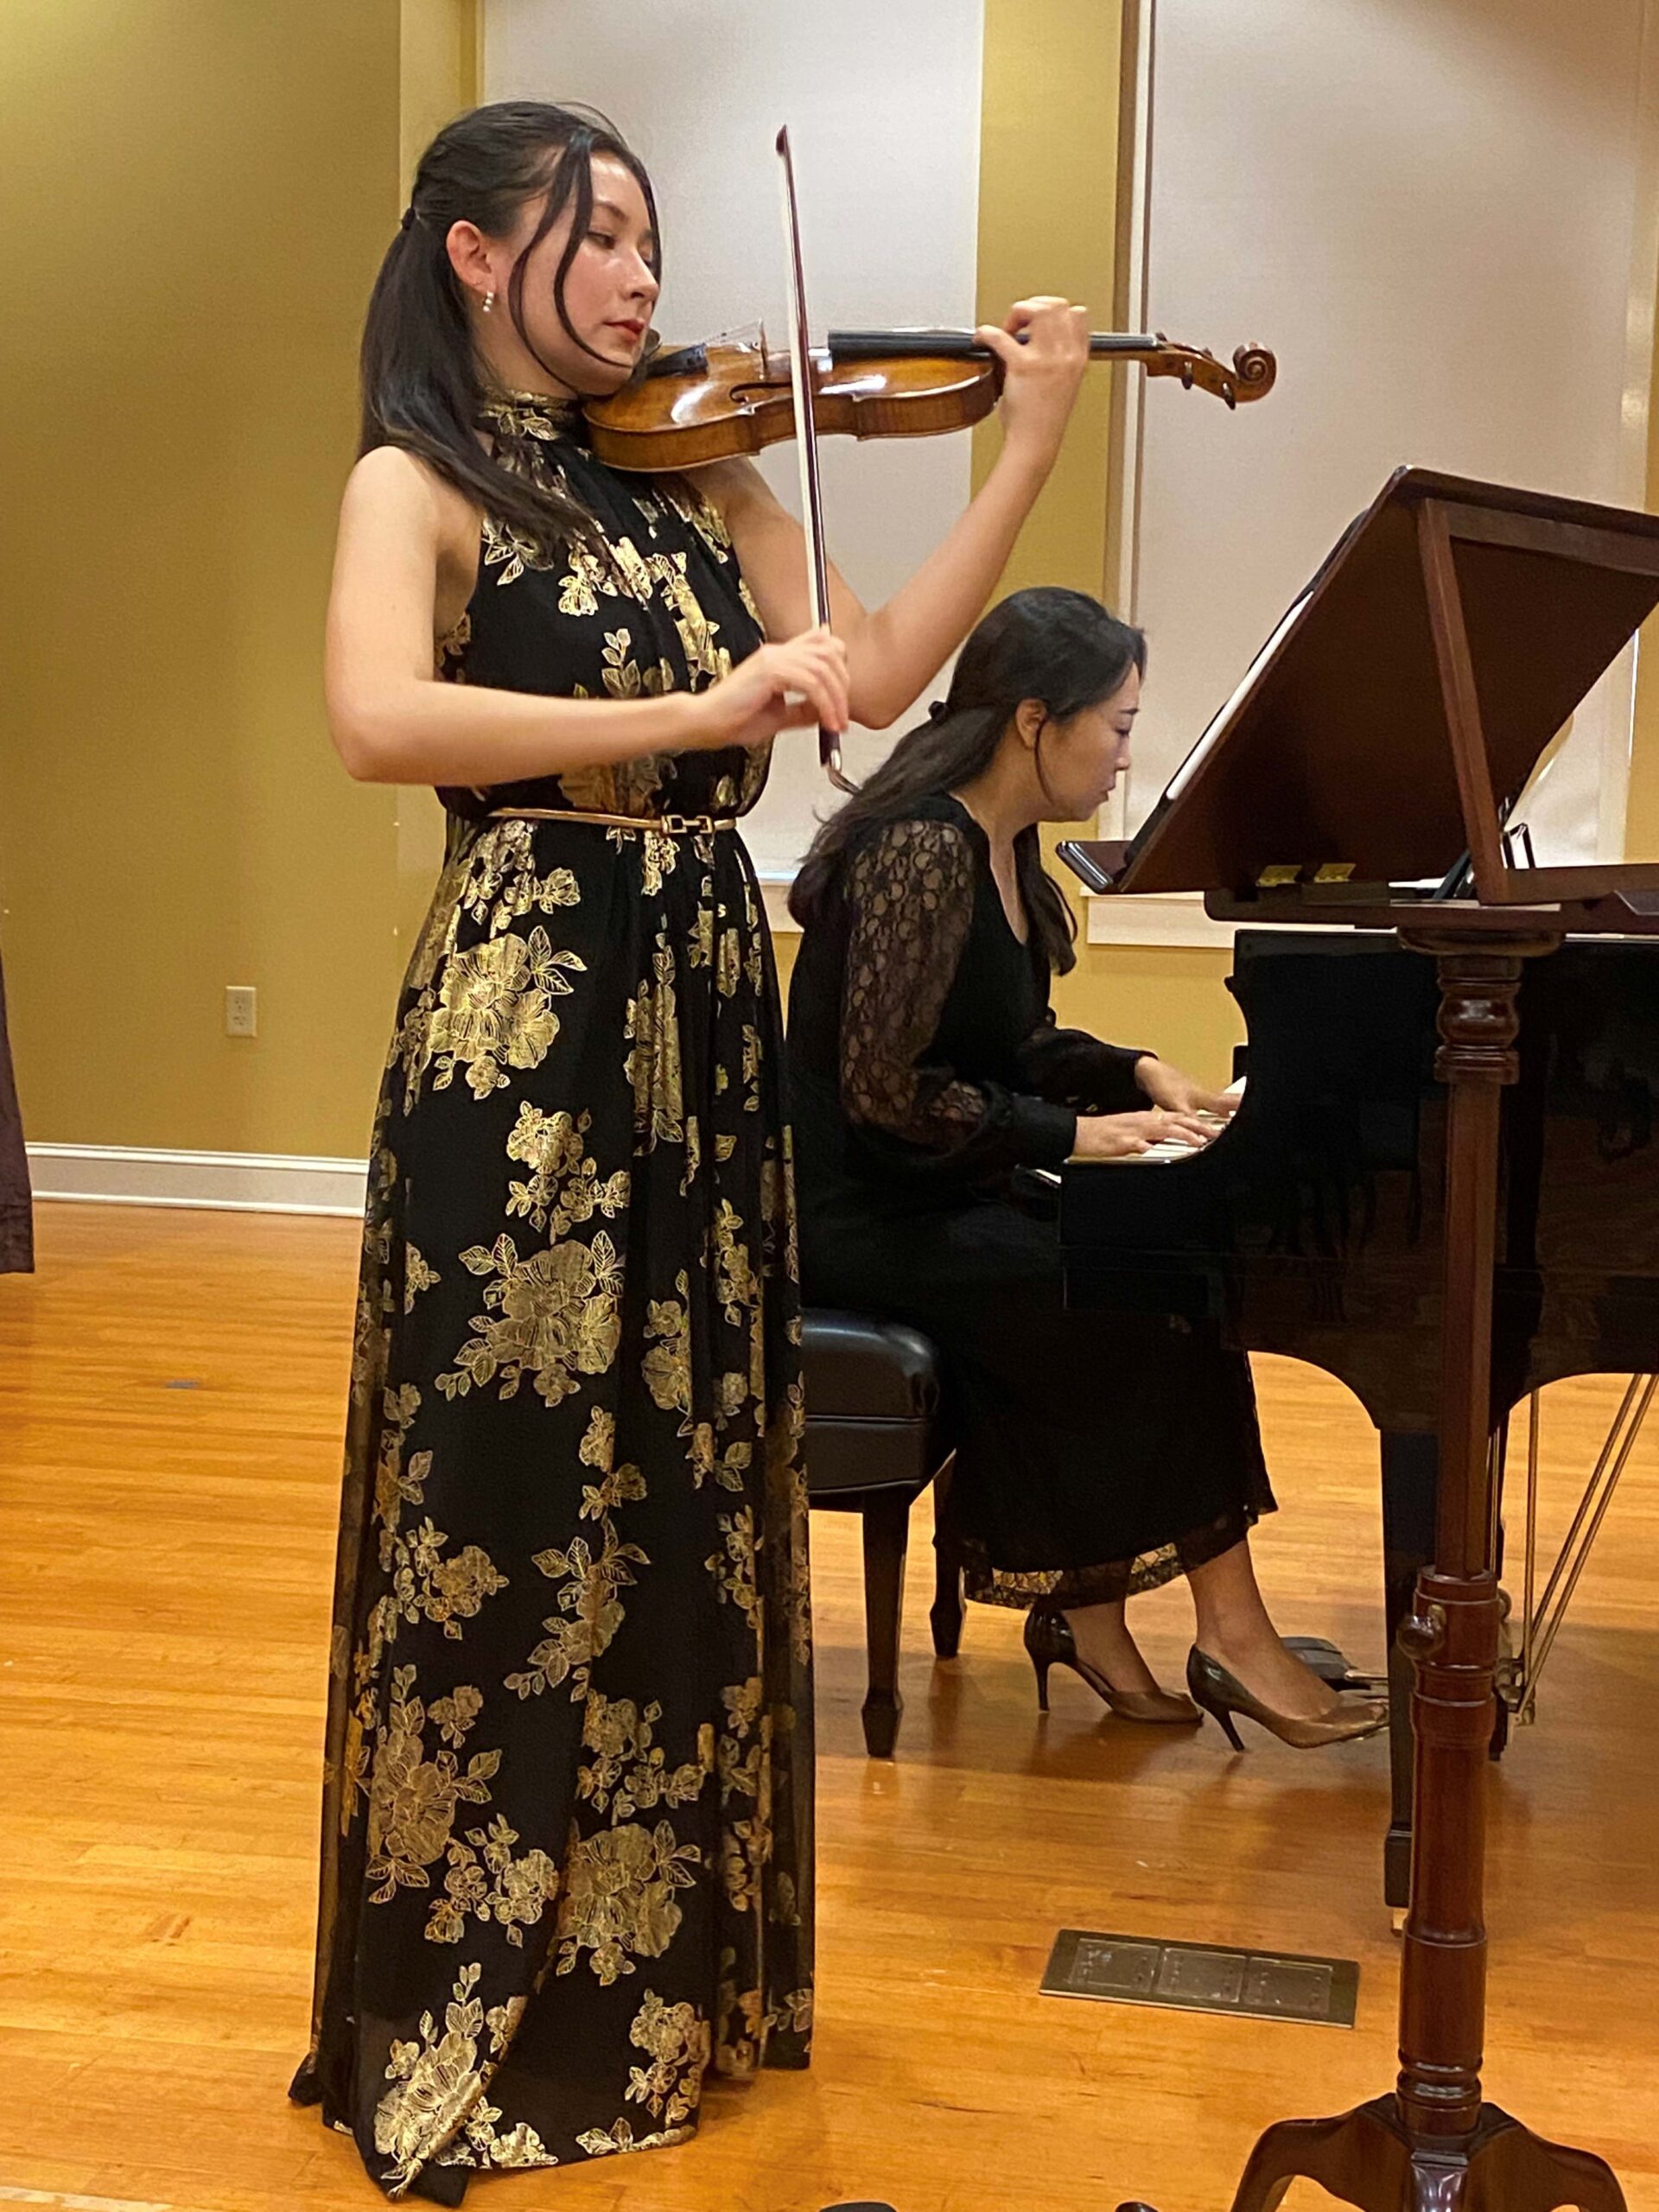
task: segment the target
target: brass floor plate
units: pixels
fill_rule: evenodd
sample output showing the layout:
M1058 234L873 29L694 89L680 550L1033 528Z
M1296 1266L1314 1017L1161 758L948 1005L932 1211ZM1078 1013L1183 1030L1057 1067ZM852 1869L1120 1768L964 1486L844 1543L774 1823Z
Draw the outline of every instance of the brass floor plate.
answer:
M1067 1929L1058 1936L1040 1989L1044 1994L1134 2005L1352 2028L1355 2020L1360 1968L1356 1961Z

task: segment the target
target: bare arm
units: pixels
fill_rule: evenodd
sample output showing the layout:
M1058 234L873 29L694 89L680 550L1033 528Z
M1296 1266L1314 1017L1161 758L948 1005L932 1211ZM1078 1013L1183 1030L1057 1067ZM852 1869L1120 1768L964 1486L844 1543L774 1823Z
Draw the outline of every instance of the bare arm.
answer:
M831 625L849 646L850 713L868 728L886 728L918 696L978 619L1013 550L1018 533L1052 468L1088 356L1084 311L1052 299L1023 302L1010 313L1006 330L983 329L979 334L1005 361L1002 450L983 486L943 542L882 607L866 611L838 572L831 571ZM721 510L769 635L791 635L809 619L804 533L752 463L734 461L700 471L696 480ZM1029 342L1020 345L1012 334L1028 329Z
M709 690L632 701L569 699L442 682L434 671L435 620L440 575L460 567L475 539L476 517L415 457L390 447L366 454L353 472L343 500L327 623L325 689L330 730L345 766L358 780L484 786L664 753L764 741L781 728L804 725L845 707L842 648L817 632L763 649Z

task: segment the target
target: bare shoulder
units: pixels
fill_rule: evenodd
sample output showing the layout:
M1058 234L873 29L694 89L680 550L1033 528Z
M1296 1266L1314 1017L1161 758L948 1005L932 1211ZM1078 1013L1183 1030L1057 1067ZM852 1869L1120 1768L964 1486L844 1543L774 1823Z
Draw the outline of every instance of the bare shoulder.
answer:
M385 444L361 456L347 481L342 503L340 533L340 559L384 575L389 565L413 564L432 579L434 635L447 635L468 605L476 584L480 544L480 515L470 499L421 458L402 448Z
M348 479L341 505L345 519L392 522L404 530L415 529L445 556L470 545L475 540L479 525L478 512L467 497L422 458L403 448L388 444L372 448L357 461Z

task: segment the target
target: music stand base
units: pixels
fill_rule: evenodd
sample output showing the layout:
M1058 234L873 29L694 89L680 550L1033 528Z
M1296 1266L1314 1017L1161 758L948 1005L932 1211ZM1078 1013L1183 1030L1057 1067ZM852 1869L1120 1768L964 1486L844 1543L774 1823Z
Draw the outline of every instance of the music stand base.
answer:
M1593 2154L1548 2143L1495 2106L1483 2105L1478 2127L1469 2138L1436 2140L1410 2134L1400 2118L1395 2098L1388 2095L1334 2119L1283 2121L1268 2129L1255 2147L1234 2199L1232 2212L1275 2212L1294 2180L1312 2179L1332 2197L1368 2212L1553 2212L1569 2205L1583 2212L1628 2212L1622 2189L1608 2164Z

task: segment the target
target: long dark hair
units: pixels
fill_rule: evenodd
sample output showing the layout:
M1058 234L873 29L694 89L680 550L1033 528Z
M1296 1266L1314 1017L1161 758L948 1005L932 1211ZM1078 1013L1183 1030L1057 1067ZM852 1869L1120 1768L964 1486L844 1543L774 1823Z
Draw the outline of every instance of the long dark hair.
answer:
M359 454L389 442L418 454L518 538L544 550L581 536L593 526L583 508L556 484L508 469L483 448L476 435L484 390L460 283L448 258L447 235L456 220L470 220L487 237L503 238L533 197L545 195L538 226L514 265L505 301L515 330L532 357L541 361L524 324L522 292L528 257L569 207L574 221L555 276L554 299L565 331L582 351L593 353L572 326L563 301L566 276L587 232L594 201L590 165L595 156L611 156L628 168L645 195L656 240L656 204L645 169L613 126L594 110L539 102L507 101L474 108L447 125L428 148L418 166L409 210L383 261L370 302L361 347L362 418ZM658 248L653 245L652 273L659 273Z
M946 700L899 740L885 763L819 830L790 894L790 912L804 927L822 913L845 855L875 826L902 817L918 801L955 791L986 770L1022 701L1039 700L1052 720L1061 721L1109 698L1146 660L1145 637L1084 593L1042 586L1017 591L984 616L962 648ZM1075 964L1075 920L1070 906L1043 866L1038 829L1032 824L1014 839L1017 880L1025 908L1053 972L1065 973ZM1040 733L1036 765L1042 774Z

